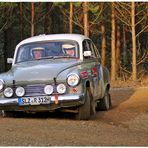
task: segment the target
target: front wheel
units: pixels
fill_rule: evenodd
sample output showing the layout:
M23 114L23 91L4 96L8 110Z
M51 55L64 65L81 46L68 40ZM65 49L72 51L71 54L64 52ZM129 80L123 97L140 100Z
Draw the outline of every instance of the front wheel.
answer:
M88 120L89 119L91 114L90 101L90 94L88 88L86 91L85 97L85 101L83 105L78 108L78 114L76 116L77 119L82 120Z

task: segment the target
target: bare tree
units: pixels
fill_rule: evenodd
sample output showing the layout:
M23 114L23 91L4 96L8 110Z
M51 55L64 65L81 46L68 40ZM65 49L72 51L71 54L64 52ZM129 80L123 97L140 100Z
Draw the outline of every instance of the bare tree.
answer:
M44 33L47 34L49 32L51 32L51 27L52 21L51 20L51 16L50 12L52 11L53 7L53 3L52 2L48 3L50 2L46 3L45 4L45 10L42 9L41 12L38 13L41 13L38 19L37 21L36 19L36 23L39 23L43 18L44 20Z
M101 48L101 62L104 67L106 63L106 37L105 30L104 17L105 16L101 16L103 17L101 20L102 20L101 23L101 33L102 37Z
M73 27L72 23L73 25L72 21L73 23L73 5L71 1L70 3L70 14L69 19L70 17L69 24L69 32L72 33Z
M72 26L78 26L80 28L81 32L90 36L90 32L91 34L96 33L100 33L98 29L94 28L99 26L98 25L101 23L101 15L104 10L107 7L103 7L105 6L104 3L98 3L100 4L93 2L74 2L70 2L70 6L69 9L65 9L66 3L63 6L61 3L60 8L62 9L60 9L63 15L66 16L67 19L64 20L66 24L68 21L70 27L72 23ZM91 16L90 18L90 14L91 12ZM72 20L71 18L72 16Z
M135 2L132 2L131 9L131 14L132 22L131 20L132 34L132 78L135 82L137 78L137 73L136 58L136 36L135 25L136 27L135 18Z
M30 24L31 32L31 36L35 36L33 35L37 34L38 29L37 26L37 24L41 22L45 24L44 25L45 28L45 26L48 27L46 22L45 21L45 20L52 10L53 8L53 3L47 4L40 2L36 3L32 2L30 3L24 3L23 8L24 9L23 18ZM47 31L47 27L46 29L44 28L43 30L43 34L45 30L45 34ZM31 9L30 7L31 4ZM37 29L35 29L36 27ZM46 7L43 7L44 6Z
M0 16L0 32L2 32L8 29L11 25L12 24L10 20L12 19L12 15L14 7L13 8L13 4L11 4L10 2L9 7L7 7L9 6L5 7L5 2L4 5L1 7L0 8L1 15Z
M23 4L24 3L20 2L20 38L22 41L23 37Z
M34 36L35 30L35 9L34 2L31 2L31 36Z
M120 21L118 18L117 23L117 33L116 46L116 75L119 76L120 68L120 60L121 62L120 58L121 46L121 41L120 28Z
M147 4L145 3L132 2L130 3L123 2L119 2L115 4L115 8L117 12L116 18L117 17L121 20L129 31L131 31L132 37L132 63L132 78L135 82L137 78L137 46L136 41L138 36L143 32L148 29L148 24L147 19L148 21L148 15ZM137 28L138 26L138 30ZM139 27L140 26L142 27Z
M4 2L0 3L1 4L0 9L1 14L0 17L0 29L1 37L3 34L3 48L2 48L0 53L1 63L0 61L1 66L1 70L7 71L8 69L7 61L7 57L11 55L12 54L12 50L9 50L8 48L8 44L7 40L8 38L8 34L9 36L11 35L7 33L9 32L8 31L12 24L14 20L13 19L13 13L14 7L15 7L13 3L2 3Z
M89 26L88 13L88 2L84 2L83 5L83 10L84 18L83 16L84 30L84 35L89 36Z
M79 27L81 31L82 30L84 29L83 24L83 11L82 2L70 2L69 7L69 9L65 9L66 4L65 2L65 5L59 4L61 6L59 6L61 11L64 16L65 19L62 20L65 22L66 25L68 22L69 26L69 32L72 33L73 31L73 27L74 25Z
M116 29L115 24L115 13L114 2L112 2L111 6L112 14L111 12L112 18L111 16L112 20L111 18L112 26L111 41L111 80L114 81L115 81L116 77L116 54L115 50L116 52L115 45L116 45L115 42L115 34L116 32L115 27Z
M127 56L127 44L126 46L127 43L126 39L127 41L126 36L126 29L124 24L123 26L123 64L125 65L126 64Z

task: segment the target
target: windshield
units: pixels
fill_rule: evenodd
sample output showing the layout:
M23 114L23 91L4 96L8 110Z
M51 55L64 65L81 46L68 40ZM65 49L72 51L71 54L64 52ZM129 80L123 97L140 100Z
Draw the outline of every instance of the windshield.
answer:
M36 42L23 45L18 49L16 59L16 63L31 61L38 60L54 58L77 58L78 56L78 43L75 41L67 40L69 41L56 41L40 42Z

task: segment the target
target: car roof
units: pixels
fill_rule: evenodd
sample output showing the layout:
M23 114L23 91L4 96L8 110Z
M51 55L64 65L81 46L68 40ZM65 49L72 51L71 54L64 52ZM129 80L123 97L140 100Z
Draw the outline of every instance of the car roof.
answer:
M28 38L20 42L17 46L18 46L28 43L42 41L58 40L70 40L68 39L73 40L79 42L83 41L85 39L89 39L89 38L83 35L77 34L52 34L48 35L42 34L44 35L40 35Z

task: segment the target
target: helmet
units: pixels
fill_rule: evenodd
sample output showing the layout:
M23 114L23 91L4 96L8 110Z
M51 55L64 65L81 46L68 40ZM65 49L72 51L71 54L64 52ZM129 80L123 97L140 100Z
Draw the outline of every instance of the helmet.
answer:
M31 51L43 51L45 49L42 47L34 47L36 48L32 48Z
M36 48L32 48L31 51L31 55L34 59L34 57L37 58L35 56L36 52L40 52L41 51L40 55L41 55L42 58L44 49L43 47L34 47ZM39 58L40 58L40 57L39 56Z
M71 44L63 44L62 47L63 48L66 50L66 49L70 49L73 48L71 49L75 48L75 46Z
M63 44L62 48L64 49L64 53L68 54L66 55L74 56L75 54L75 46L71 44Z

